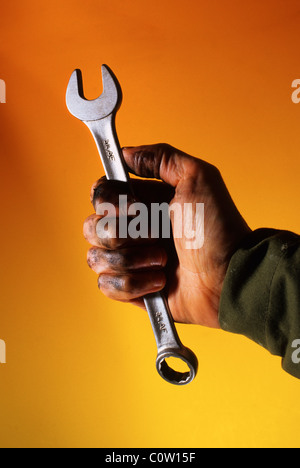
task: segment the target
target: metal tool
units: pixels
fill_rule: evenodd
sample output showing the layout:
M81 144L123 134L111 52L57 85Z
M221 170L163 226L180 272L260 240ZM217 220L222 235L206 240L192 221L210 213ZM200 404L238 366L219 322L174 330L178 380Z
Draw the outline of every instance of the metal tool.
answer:
M122 92L118 80L108 66L102 64L103 93L99 98L89 101L84 97L81 71L77 69L72 74L67 88L66 101L68 109L72 115L85 123L90 130L96 142L105 171L107 179L121 181L130 184L130 180L117 136L115 125L115 117L122 101ZM156 367L159 374L167 381L173 384L180 385L187 384L193 380L197 373L198 363L196 356L191 350L182 345L178 336L167 301L163 294L159 292L144 296L144 302L147 309L154 333L158 350L156 361ZM188 364L189 372L179 372L171 368L165 360L170 357L177 358Z

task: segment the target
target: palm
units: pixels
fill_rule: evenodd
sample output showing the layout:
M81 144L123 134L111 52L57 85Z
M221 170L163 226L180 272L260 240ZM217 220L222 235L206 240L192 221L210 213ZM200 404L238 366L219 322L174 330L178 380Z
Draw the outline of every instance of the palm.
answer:
M169 251L168 282L168 297L170 308L175 321L186 323L195 323L212 327L219 327L218 316L219 299L229 260L239 241L249 230L232 201L219 173L210 167L206 168L211 171L211 177L216 179L214 184L215 190L208 190L204 183L198 184L196 180L190 181L189 188L185 181L184 194L184 203L204 203L205 212L204 225L204 241L202 247L195 249L186 249L187 239L183 237L174 240L175 249ZM176 203L181 203L181 196L176 194L181 192L182 187L178 186L171 204ZM192 220L183 219L185 224Z

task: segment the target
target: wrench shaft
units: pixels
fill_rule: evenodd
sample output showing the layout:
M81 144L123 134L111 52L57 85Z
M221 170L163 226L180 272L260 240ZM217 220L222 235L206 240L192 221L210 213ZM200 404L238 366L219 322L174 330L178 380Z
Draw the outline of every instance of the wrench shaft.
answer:
M172 318L170 314L169 308L164 296L160 293L154 293L148 295L144 297L144 302L149 315L150 320L154 333L157 346L159 352L164 349L171 348L176 349L182 347Z
M156 368L160 375L166 380L171 383L179 385L183 385L192 381L196 375L198 363L196 357L192 351L182 345L177 332L169 307L167 300L162 292L150 294L143 298L149 316L156 342L158 352L156 362ZM107 179L131 183L117 136L115 125L115 119L113 114L97 121L85 121L92 134L96 143L106 175ZM166 359L172 357L182 360L186 363L190 370L186 372L178 372L174 370L167 364Z
M84 122L90 130L93 136L97 146L106 175L108 180L115 180L130 183L130 179L127 172L122 152L118 140L115 127L115 119L113 114L110 115L101 120Z

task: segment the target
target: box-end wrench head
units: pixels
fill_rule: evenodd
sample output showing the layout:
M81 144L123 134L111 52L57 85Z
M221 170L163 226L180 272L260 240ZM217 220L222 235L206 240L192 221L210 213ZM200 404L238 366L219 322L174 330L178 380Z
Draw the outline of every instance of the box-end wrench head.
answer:
M121 104L122 98L122 92L118 80L108 66L102 64L103 93L97 99L89 101L84 96L81 70L77 69L72 73L67 90L66 97L67 106L71 114L86 124L94 137L108 179L130 183L130 179L118 140L115 125L115 115ZM155 337L158 350L156 365L158 373L168 382L178 385L185 385L192 381L196 375L198 366L197 358L191 350L182 345L178 336L167 301L163 293L159 292L144 297L144 302L148 313ZM179 372L171 368L165 360L171 357L179 359L187 364L189 370L185 372Z

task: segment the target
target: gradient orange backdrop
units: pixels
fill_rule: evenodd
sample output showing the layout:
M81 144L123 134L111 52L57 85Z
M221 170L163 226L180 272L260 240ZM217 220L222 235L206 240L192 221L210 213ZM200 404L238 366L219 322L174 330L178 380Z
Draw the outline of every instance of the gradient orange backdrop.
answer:
M114 71L122 84L124 100L116 122L121 146L166 142L218 166L236 203L252 228L267 226L299 231L300 107L291 101L293 79L300 78L300 6L298 0L204 0L138 0L55 0L48 2L18 0L2 3L0 19L0 79L6 80L7 104L0 104L1 146L1 290L0 339L6 340L8 364L0 365L0 446L6 447L299 447L300 382L283 372L278 359L245 338L195 326L177 326L183 342L195 351L199 359L199 375L192 385L176 388L164 382L155 371L155 343L147 316L138 309L109 301L98 292L96 277L87 267L85 258L87 246L82 236L82 222L92 211L89 200L90 186L103 172L93 140L85 126L71 116L65 107L65 91L71 72L77 67L83 69L87 98L97 97L101 91L100 65L106 62Z

